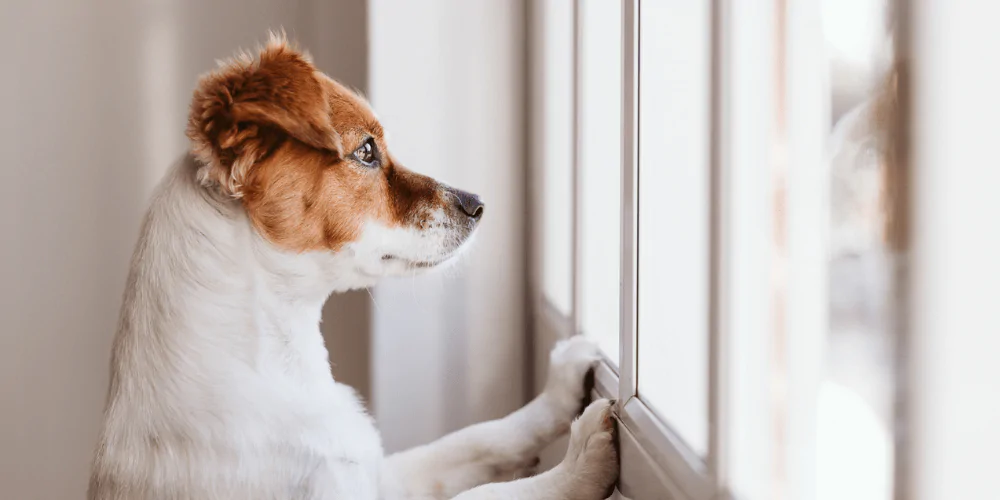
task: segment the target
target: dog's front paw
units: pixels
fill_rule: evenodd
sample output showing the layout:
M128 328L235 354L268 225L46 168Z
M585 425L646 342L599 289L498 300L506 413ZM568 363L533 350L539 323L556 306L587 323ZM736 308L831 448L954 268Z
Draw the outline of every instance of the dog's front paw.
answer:
M584 408L589 401L589 393L590 387L586 387L585 381L589 371L595 367L600 359L600 351L596 344L578 335L557 343L550 354L550 364L545 389L545 393L562 408L568 411L567 422Z
M590 404L579 418L572 423L570 442L565 458L559 467L570 476L574 491L572 498L583 500L608 498L618 478L619 470L618 455L616 443L616 425L612 410L614 402L602 398Z

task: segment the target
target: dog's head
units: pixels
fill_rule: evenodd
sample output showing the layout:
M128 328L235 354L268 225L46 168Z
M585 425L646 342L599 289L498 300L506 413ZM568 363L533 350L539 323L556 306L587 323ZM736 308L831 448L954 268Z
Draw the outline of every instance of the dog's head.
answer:
M434 267L454 257L473 234L485 210L480 198L406 169L392 156L380 123L363 98L315 69L308 57L291 46L283 37L273 36L256 58L244 54L223 64L218 70L202 78L194 95L187 133L193 144L193 152L202 161L201 180L208 187L240 200L254 228L270 243L288 252L327 252L348 259L356 271L372 278Z

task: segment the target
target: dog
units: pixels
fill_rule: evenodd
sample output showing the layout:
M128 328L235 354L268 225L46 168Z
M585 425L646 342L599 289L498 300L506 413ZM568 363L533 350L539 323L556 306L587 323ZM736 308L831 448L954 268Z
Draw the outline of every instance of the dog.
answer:
M163 179L151 201L132 260L112 354L109 393L88 492L89 500L159 500L202 499L238 500L419 499L605 499L618 476L612 401L596 400L576 419L586 394L583 380L599 359L597 347L580 337L564 340L552 351L545 389L535 400L505 418L468 427L427 445L385 457L375 425L352 389L334 381L319 326L321 307L331 293L372 286L381 278L440 267L460 255L482 219L485 204L478 197L408 170L390 153L382 126L364 99L322 73L283 35L275 35L253 56L241 53L201 79L192 99L187 133L192 149ZM536 466L539 450L567 431L572 431L565 459L550 471L514 480Z

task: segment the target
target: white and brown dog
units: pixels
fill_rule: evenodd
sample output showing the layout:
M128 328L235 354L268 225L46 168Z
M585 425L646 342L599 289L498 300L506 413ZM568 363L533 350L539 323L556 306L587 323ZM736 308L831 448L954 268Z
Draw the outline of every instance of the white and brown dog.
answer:
M553 350L546 388L533 402L505 418L475 425L418 448L384 458L379 435L352 389L334 381L319 329L321 307L331 293L374 285L379 278L434 267L455 257L474 233L484 211L480 198L404 169L391 154L378 121L363 99L315 69L308 58L276 36L254 57L241 55L202 79L193 97L188 130L193 154L177 164L162 182L146 216L132 262L113 351L109 395L88 496L90 500L270 499L603 499L618 476L609 401L594 401L574 423L584 395L583 378L599 356L591 344L578 338L562 342ZM538 476L504 482L531 468L541 448L572 427L571 443L563 463Z

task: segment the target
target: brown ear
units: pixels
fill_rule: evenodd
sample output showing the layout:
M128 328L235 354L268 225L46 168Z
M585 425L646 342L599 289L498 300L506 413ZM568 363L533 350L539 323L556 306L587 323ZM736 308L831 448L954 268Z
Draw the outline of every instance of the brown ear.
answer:
M244 54L221 64L219 69L202 77L192 99L187 134L193 144L193 151L205 164L202 181L217 182L227 194L239 197L249 169L279 141L281 132L312 147L341 154L340 136L332 128L327 92L309 59L289 44L283 35L273 35L256 60Z

